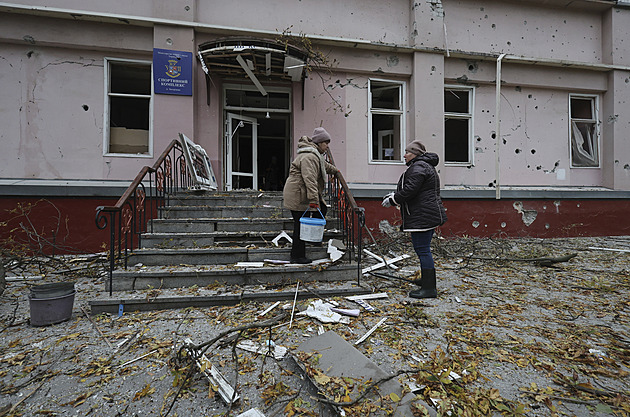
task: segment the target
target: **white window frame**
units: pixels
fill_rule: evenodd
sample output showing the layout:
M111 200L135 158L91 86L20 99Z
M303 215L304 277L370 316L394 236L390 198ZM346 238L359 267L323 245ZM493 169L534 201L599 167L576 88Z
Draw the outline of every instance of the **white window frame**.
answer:
M367 93L369 118L368 119L368 159L370 164L384 165L382 164L390 165L392 164L397 165L404 164L404 151L406 144L406 82L396 80L373 78L368 78L368 95ZM400 136L399 140L400 144L400 160L374 160L372 152L373 148L373 136L372 132L373 128L372 119L372 115L399 115L399 125ZM392 109L372 109L372 81L391 83L399 85L400 89L399 99L400 101L398 110Z
M474 114L475 92L476 88L472 86L450 85L444 85L444 92L445 96L450 91L468 91L468 113L453 113L444 111L445 135L446 133L446 121L447 117L453 119L468 120L469 124L468 139L468 162L447 161L445 155L444 160L445 166L475 166L474 153L475 146L474 139ZM444 146L446 156L446 142Z
M146 158L153 158L153 113L154 97L153 74L153 68L152 61L148 60L138 60L114 58L110 57L104 57L104 103L103 144L103 155L109 157L123 157ZM148 153L142 154L109 153L110 129L110 97L128 97L149 98L149 126L148 149ZM151 96L134 94L110 93L110 62L140 64L144 64L149 65L151 72L150 76L151 82Z
M570 169L601 169L601 133L599 117L599 95L585 94L570 93L568 97L568 133L569 147ZM597 166L574 166L572 144L573 144L572 131L573 131L572 124L574 122L578 122L593 123L595 128L596 141L595 139L597 158ZM573 98L586 99L592 100L592 107L593 105L592 114L593 118L589 119L572 119L571 102Z
M233 111L250 111L255 112L284 113L288 114L292 112L293 100L293 90L291 87L287 87L265 86L265 90L268 92L281 93L288 93L288 109L282 109L263 107L250 107L228 106L227 104L227 90L259 91L256 87L242 84L224 84L222 92L223 96L224 110Z

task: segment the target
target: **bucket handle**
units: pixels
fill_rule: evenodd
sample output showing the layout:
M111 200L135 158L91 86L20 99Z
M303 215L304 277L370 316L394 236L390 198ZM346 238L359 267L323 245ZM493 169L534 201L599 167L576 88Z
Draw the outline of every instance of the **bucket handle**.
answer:
M322 219L325 219L324 215L321 212L319 208L319 206L317 209L320 214ZM308 208L304 211L304 212L302 216L301 217L301 218L306 217L305 214L309 211ZM312 211L311 213L310 211L311 215L309 217L313 218L312 217Z

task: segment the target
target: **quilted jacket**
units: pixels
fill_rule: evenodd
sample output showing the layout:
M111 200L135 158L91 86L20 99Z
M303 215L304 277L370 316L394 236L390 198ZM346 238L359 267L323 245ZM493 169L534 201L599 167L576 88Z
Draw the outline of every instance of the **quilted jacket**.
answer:
M400 206L402 221L401 229L407 232L428 230L444 224L447 219L446 213L440 197L440 180L435 168L440 160L436 153L426 153L417 157L407 163L408 167L399 180L396 191L393 197L395 203Z

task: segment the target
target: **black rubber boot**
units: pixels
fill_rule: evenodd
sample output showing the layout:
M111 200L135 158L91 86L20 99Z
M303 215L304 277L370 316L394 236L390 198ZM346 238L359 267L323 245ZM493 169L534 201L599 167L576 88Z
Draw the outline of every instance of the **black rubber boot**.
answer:
M409 297L416 298L437 298L436 281L436 276L435 269L424 269L420 272L422 273L421 277L420 282L421 289L412 291L409 293Z

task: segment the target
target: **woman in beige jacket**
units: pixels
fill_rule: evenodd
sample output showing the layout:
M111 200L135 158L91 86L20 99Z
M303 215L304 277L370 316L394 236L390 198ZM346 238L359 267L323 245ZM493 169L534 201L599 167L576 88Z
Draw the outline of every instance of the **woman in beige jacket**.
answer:
M293 242L291 252L291 263L307 264L312 262L306 257L305 248L305 242L300 239L300 219L306 210L315 211L314 216L321 217L319 211L325 216L327 209L323 196L325 181L328 174L334 175L339 171L335 166L325 161L323 155L328 148L331 138L327 131L323 127L319 127L314 130L312 138L305 136L299 138L297 156L291 164L288 177L283 190L284 207L291 210L294 222Z

